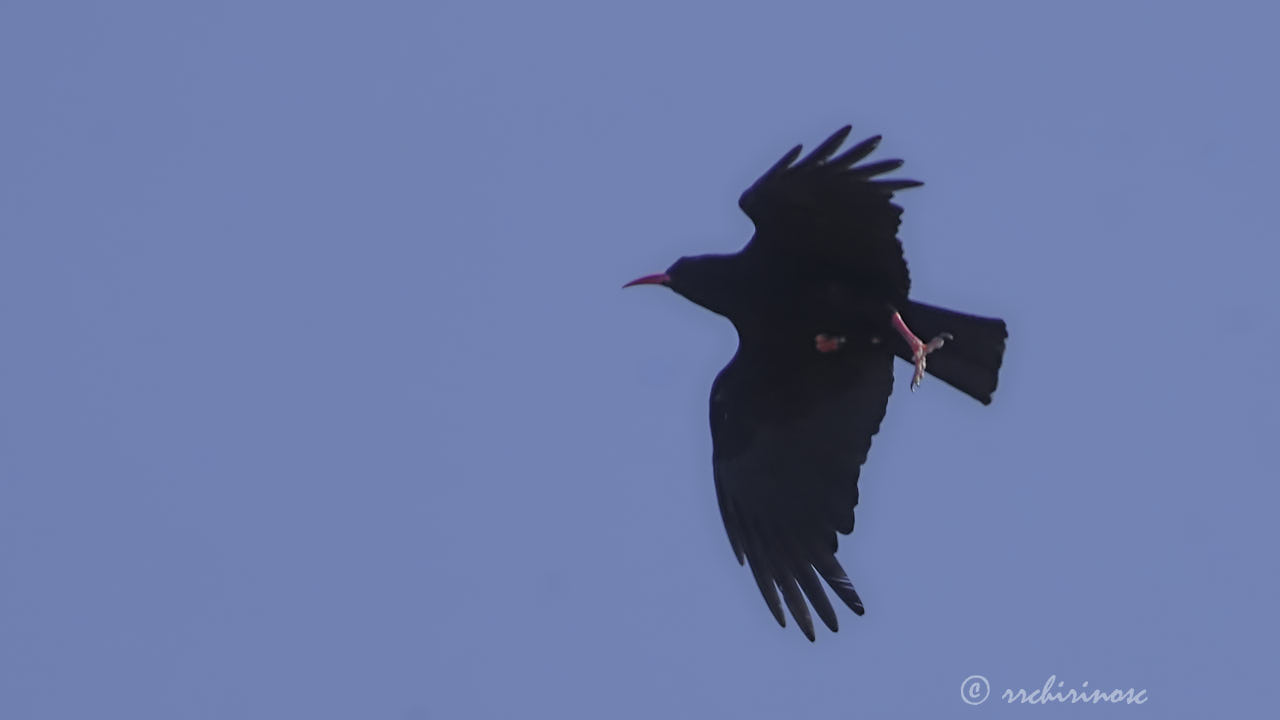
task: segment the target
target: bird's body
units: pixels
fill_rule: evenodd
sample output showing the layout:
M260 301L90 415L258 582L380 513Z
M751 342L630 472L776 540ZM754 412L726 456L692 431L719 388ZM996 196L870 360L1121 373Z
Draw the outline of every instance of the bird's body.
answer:
M880 324L887 328L887 319L862 317L866 311L885 302L832 268L796 259L783 265L765 253L703 256L689 259L713 292L704 297L695 292L687 297L733 321L743 343L768 344L793 340L795 335L812 329L809 338L822 331L830 332L859 326L858 320L869 321L872 326Z
M799 146L787 154L743 194L739 204L756 223L757 233L740 253L682 258L664 272L628 284L662 284L734 323L739 335L739 350L713 383L710 407L715 482L721 513L735 556L749 563L761 592L779 623L785 625L783 602L811 641L814 629L805 598L828 627L837 630L837 618L819 582L820 577L857 614L864 608L836 557L836 532L851 533L859 472L882 419L893 382L892 360L896 355L916 364L916 384L925 370L986 404L991 401L1007 335L1003 321L961 314L909 300L910 278L896 234L902 210L892 203L892 192L921 184L910 180L880 180L875 177L902 165L896 159L856 166L880 141L874 137L833 158L851 128L844 127L797 164ZM909 328L935 340L924 344Z

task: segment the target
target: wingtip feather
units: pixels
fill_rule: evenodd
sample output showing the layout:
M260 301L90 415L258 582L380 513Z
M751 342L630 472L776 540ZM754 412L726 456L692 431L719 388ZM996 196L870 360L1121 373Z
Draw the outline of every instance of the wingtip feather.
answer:
M830 157L844 141L851 131L851 125L846 125L834 133L820 144L807 156L796 165L797 168L804 168L819 164Z
M775 581L782 594L787 607L800 629L811 641L815 639L815 634L812 619L807 605L795 578L783 571L780 577Z
M875 135L861 141L854 146L835 158L829 161L828 165L846 168L863 159L877 148L882 139L881 135Z

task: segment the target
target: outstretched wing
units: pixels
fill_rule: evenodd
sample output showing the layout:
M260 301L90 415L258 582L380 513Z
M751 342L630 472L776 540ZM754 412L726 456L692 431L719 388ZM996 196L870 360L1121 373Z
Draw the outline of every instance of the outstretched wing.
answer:
M913 180L875 179L882 174L899 168L903 163L895 158L857 166L880 144L880 136L871 137L832 158L852 129L846 125L796 163L802 148L797 144L740 196L739 205L756 225L756 233L744 252L796 257L837 266L842 272L888 297L907 298L910 281L898 234L902 209L891 202L893 192L923 184Z
M809 351L789 358L742 347L713 383L710 407L714 473L719 505L731 546L740 563L748 562L762 595L779 623L785 627L782 601L810 641L815 639L813 624L805 598L832 632L838 629L837 617L818 579L822 578L855 613L862 615L864 606L836 557L837 531L848 534L853 529L859 472L883 417L893 383L892 354L848 347L826 355Z

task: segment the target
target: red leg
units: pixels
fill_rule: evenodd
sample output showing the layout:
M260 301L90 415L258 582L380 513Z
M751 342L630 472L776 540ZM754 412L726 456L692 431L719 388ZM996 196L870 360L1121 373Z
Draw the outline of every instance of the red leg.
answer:
M815 338L815 346L819 353L828 353L836 351L847 340L842 336L831 336L824 334L818 334Z
M908 344L912 352L915 370L911 386L913 392L921 383L925 373L927 355L943 346L946 340L954 339L949 333L942 333L925 343L911 331L898 312L894 311L892 318L892 325Z

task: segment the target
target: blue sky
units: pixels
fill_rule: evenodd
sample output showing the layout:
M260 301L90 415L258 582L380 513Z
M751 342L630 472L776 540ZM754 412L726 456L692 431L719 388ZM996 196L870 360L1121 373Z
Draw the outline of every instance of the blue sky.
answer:
M69 718L951 717L1229 717L1270 713L1278 626L1273 442L1277 432L1277 179L1276 11L1259 3L589 3L432 2L4 3L0 24L0 717ZM1011 336L996 402L987 409L934 381L912 396L906 365L863 474L857 529L840 553L868 608L811 646L794 627L777 628L724 537L712 490L706 404L710 381L735 349L728 323L668 294L618 287L685 254L736 250L751 234L736 195L796 141L810 146L844 123L885 138L878 157L901 157L925 187L905 193L903 237L917 299L1008 320ZM976 673L1000 690L1039 687L1053 674L1070 686L1145 688L1143 707L1075 709L962 703L959 684Z

